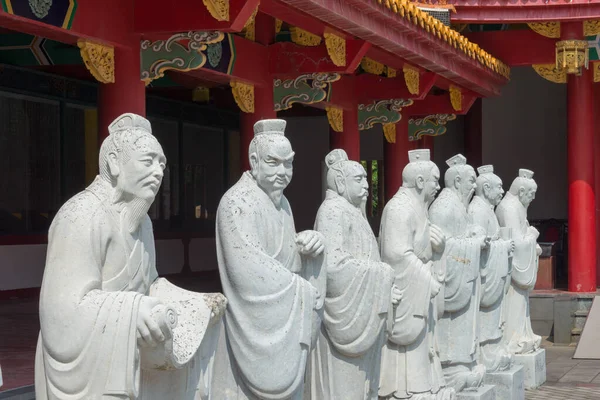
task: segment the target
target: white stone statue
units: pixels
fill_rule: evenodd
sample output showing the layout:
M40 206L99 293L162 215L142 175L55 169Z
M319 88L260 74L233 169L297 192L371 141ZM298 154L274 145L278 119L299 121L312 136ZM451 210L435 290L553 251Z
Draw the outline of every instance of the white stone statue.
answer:
M326 242L326 259L327 289L322 326L316 347L311 353L308 378L310 383L306 389L305 399L377 400L378 395L381 351L385 338L385 323L391 299L393 272L390 266L381 262L377 242L363 210L367 199L368 189L365 170L359 162L349 161L345 150L335 149L326 156L328 190L316 218L315 229L323 234Z
M100 174L89 187L66 202L54 218L50 229L46 264L40 295L40 320L41 328L36 355L35 378L37 400L164 399L206 399L207 391L212 354L215 349L220 317L227 303L221 294L205 295L192 293L178 288L157 276L152 225L147 213L160 187L166 162L161 146L151 132L150 123L143 117L133 114L123 114L109 126L109 137L103 142L100 152Z
M467 207L476 189L476 175L474 169L466 163L466 158L459 154L446 161L449 167L445 175L445 187L430 208L430 217L433 224L439 226L446 238L446 245L442 252L433 250L436 264L445 264L446 276L444 291L444 312L439 321L437 332L440 349L440 357L447 384L458 392L480 386L485 374L485 367L478 362L480 324L479 319L480 279L479 274L481 250L488 242L482 228L476 227L467 212Z
M488 373L510 369L512 358L505 343L502 339L504 328L504 297L510 283L510 258L514 249L514 242L502 237L500 227L494 209L501 202L504 192L502 185L502 180L494 174L493 165L486 165L478 168L479 175L477 179L475 195L468 208L468 212L474 223L484 229L487 236L492 238L489 248L483 249L481 255L481 283L482 287L479 313L480 325L481 361L485 366Z
M444 270L436 271L431 260L433 248L439 252L443 251L445 239L441 230L429 222L428 207L440 188L438 183L440 172L436 165L430 161L428 149L409 151L409 162L402 172L403 185L386 205L382 216L379 240L382 260L394 269L394 283L392 291L392 304L387 323L387 340L382 351L381 374L379 394L380 399L448 400L456 397L453 388L446 388L439 357L435 333L438 314L436 296L440 295L444 280Z
M526 169L519 169L519 175L513 182L509 191L496 209L496 214L501 227L510 228L515 247L512 261L511 284L506 295L506 327L504 333L504 337L512 354L524 354L532 352L538 349L541 343L541 337L533 333L531 325L529 305L529 293L534 288L537 276L539 256L542 252L536 241L539 235L538 231L529 225L527 218L527 209L535 197L537 185L533 179L533 172Z
M306 366L311 346L316 341L325 294L325 273L319 274L323 262L324 242L323 235L315 231L296 233L290 204L282 193L292 179L294 153L288 140L284 135L285 120L261 120L254 125L255 136L249 146L250 171L246 171L239 180L221 199L216 216L216 238L219 269L223 290L229 301L224 319L225 323L216 357L213 383L211 389L211 398L216 400L261 399L302 399Z

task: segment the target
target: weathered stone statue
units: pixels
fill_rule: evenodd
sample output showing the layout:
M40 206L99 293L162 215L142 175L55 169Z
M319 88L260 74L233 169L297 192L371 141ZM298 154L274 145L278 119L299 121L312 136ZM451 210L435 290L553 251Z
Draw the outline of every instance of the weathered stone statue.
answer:
M438 312L435 298L443 287L445 270L436 271L431 261L433 249L440 253L444 250L445 239L441 230L429 222L428 207L439 189L439 169L429 158L429 149L409 151L409 162L403 171L403 185L395 195L386 205L382 216L380 234L381 259L394 269L394 283L392 291L392 304L387 323L387 340L382 352L381 377L379 396L384 399L445 400L455 398L454 390L446 387L440 363L435 333Z
M503 340L504 320L503 309L505 305L504 298L510 279L510 258L514 249L514 242L501 237L499 225L494 210L502 199L504 192L501 179L493 173L493 165L487 165L478 168L479 175L476 181L476 192L468 208L468 212L474 223L484 229L486 235L492 239L488 248L482 250L481 257L481 283L482 287L479 313L480 327L481 361L485 366L488 373L508 369L511 364L512 358Z
M150 123L143 117L133 114L124 114L110 125L108 138L103 142L100 152L100 174L87 189L71 198L58 212L50 228L47 257L40 297L40 320L41 328L36 355L35 378L37 400L176 399L206 399L211 357L216 347L214 329L226 304L224 296L195 294L178 288L157 276L152 225L147 213L160 187L166 162L161 146L151 132Z
M510 228L512 237L515 243L515 248L512 261L511 284L505 299L506 305L506 325L504 336L511 353L516 354L524 354L533 352L539 348L542 338L532 332L529 307L529 293L534 287L537 276L539 256L542 252L536 241L539 235L538 231L529 225L527 218L527 209L535 197L537 185L533 179L533 172L525 169L519 169L519 175L513 182L509 191L496 209L496 213L500 226Z
M478 362L480 324L479 319L480 279L479 274L481 249L487 246L488 241L482 229L475 226L467 212L467 207L476 189L476 177L474 169L466 163L466 158L459 154L446 161L449 167L445 175L445 187L430 207L430 216L432 223L440 227L446 239L446 247L440 251L435 251L434 258L437 264L445 264L446 276L444 291L444 312L438 324L437 334L440 347L440 356L447 384L458 392L464 389L476 388L481 385L485 372L485 367Z
M262 120L254 125L255 136L249 146L250 171L245 172L238 182L223 196L218 208L216 222L216 238L219 269L223 290L228 298L225 322L216 358L211 398L217 400L260 399L302 399L306 367L311 345L316 340L325 293L325 274L319 274L323 262L324 240L322 234L314 231L306 231L296 234L291 208L283 192L292 179L294 153L288 140L284 135L285 120Z
M311 399L377 400L382 346L385 338L385 322L390 305L393 274L391 267L381 262L377 241L363 212L368 193L368 187L365 170L360 163L349 160L344 150L335 149L326 156L328 190L316 218L315 229L323 234L326 242L326 261L327 285L323 322L316 347L311 354L308 377L311 384L306 388L305 399Z

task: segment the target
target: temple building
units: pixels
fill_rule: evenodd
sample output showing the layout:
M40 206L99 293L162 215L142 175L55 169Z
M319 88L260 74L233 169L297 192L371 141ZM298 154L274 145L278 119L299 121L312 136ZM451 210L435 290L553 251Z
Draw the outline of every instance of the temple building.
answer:
M593 115L594 102L600 102L600 0L496 3L460 0L417 2L406 0L181 0L173 2L118 0L0 0L0 165L4 171L0 184L0 359L4 385L0 390L27 394L33 384L33 363L38 330L38 297L45 263L48 229L61 204L91 183L98 172L98 151L110 123L124 112L146 115L169 160L160 192L149 213L155 229L158 272L185 287L219 289L215 243L215 214L220 198L248 167L248 148L256 121L269 117L287 120L287 134L296 152L293 181L285 193L293 207L298 230L311 228L326 188L324 157L331 149L343 148L351 160L363 162L371 185L367 213L375 233L385 203L400 187L408 149L429 148L443 175L446 158L461 152L474 167L492 163L507 189L520 167L534 170L539 189L528 215L541 232L539 241L544 249L540 266L536 306L532 305L532 319L539 334L548 335L555 321L534 313L538 308L548 311L556 295L568 293L589 308L600 274L596 211L600 205L600 162L593 161L600 152L600 121ZM568 321L562 328L569 341L582 321Z

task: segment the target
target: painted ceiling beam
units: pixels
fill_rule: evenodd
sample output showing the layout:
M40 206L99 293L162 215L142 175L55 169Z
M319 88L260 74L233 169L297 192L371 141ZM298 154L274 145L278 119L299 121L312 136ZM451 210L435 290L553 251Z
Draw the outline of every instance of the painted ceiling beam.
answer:
M494 31L467 33L465 35L468 39L496 55L511 67L536 64L551 64L555 63L555 44L557 40L545 37L529 29L517 30Z
M404 109L406 115L415 116L425 116L435 114L451 114L462 115L466 114L477 99L476 95L469 93L464 93L462 100L462 108L459 112L453 108L448 94L433 96L428 96L423 100L415 101L413 105Z

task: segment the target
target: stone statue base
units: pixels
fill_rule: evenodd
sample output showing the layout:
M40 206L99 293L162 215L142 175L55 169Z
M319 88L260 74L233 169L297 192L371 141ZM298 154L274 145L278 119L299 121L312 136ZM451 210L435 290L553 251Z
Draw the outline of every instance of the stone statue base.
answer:
M483 385L475 390L471 389L462 391L457 394L457 400L505 400L504 398L496 396L496 391L494 386L490 385Z
M496 389L496 398L504 400L524 400L525 396L524 375L524 366L515 364L508 370L491 373L487 373L484 379L484 384L490 385L494 385Z
M521 355L514 355L515 364L522 365L524 368L524 377L525 389L535 389L542 385L546 380L546 374L545 349L539 349L532 353Z

